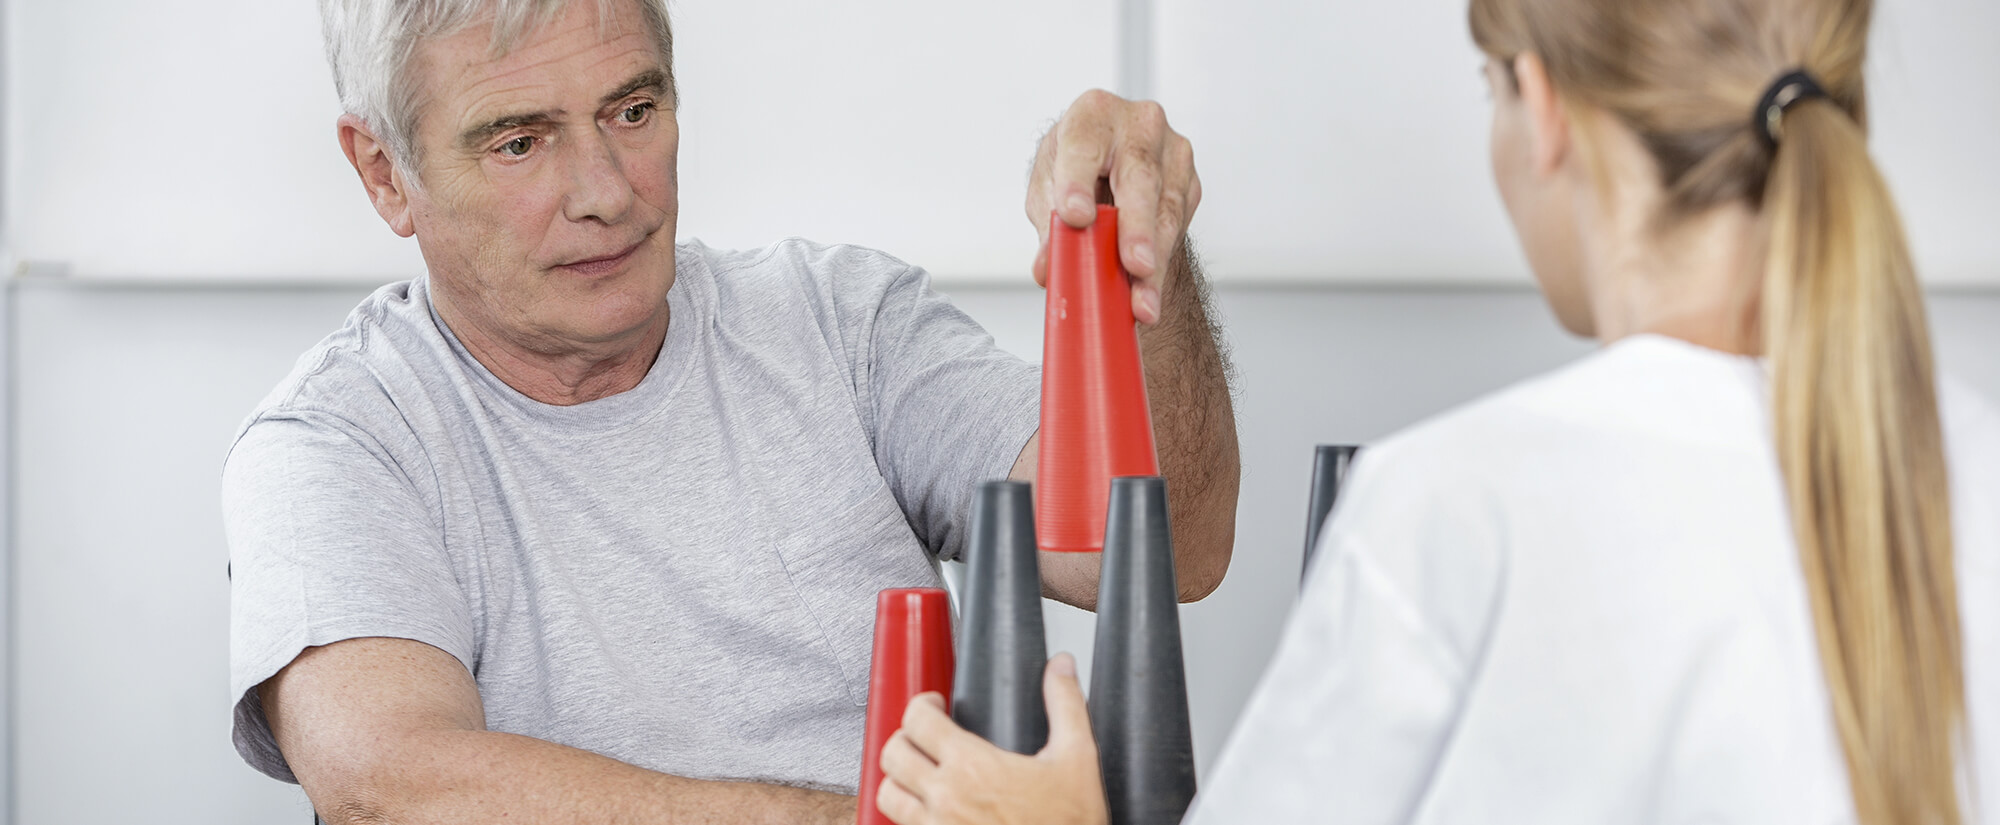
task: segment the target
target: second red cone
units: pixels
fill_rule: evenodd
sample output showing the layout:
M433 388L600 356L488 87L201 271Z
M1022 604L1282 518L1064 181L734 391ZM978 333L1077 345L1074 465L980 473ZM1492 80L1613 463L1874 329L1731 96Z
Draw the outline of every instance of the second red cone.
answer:
M1130 280L1119 261L1116 207L1099 206L1095 222L1087 229L1074 229L1052 215L1048 272L1040 440L1035 486L1036 533L1043 551L1101 552L1110 482L1113 477L1159 475L1154 438L1133 312Z

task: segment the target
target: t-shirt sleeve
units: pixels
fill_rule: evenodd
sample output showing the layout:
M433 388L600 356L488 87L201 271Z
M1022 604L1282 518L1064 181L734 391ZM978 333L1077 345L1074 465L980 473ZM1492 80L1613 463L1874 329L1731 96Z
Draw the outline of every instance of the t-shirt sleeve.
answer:
M1443 505L1419 483L1370 484L1363 464L1322 539L1312 570L1275 655L1186 820L1191 823L1319 823L1333 818L1353 824L1409 822L1418 812L1452 737L1476 672L1497 584L1495 529L1471 507ZM1462 563L1466 569L1439 578L1439 565ZM1450 584L1447 592L1432 588L1444 578L1477 585Z
M931 287L929 275L919 268L904 266L879 294L864 347L866 406L877 463L920 540L942 559L955 559L962 548L972 494L979 481L1005 478L1039 425L1040 368L1000 348L985 330Z
M230 689L235 700L232 735L239 754L256 770L283 781L297 782L275 743L255 689L307 648L355 638L392 637L424 642L454 655L471 670L474 630L467 599L446 556L441 530L405 470L378 443L352 425L333 416L303 413L266 416L248 427L230 453L223 472L223 511L231 565Z

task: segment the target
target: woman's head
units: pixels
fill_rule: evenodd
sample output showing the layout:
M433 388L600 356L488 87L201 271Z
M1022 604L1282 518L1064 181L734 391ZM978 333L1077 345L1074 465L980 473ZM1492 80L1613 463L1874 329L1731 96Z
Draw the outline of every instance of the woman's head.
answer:
M1603 312L1593 246L1616 224L1660 242L1657 254L1675 256L1676 231L1708 221L1734 221L1752 240L1741 308L1749 338L1770 359L1774 438L1817 630L1820 654L1858 812L1865 823L1958 823L1955 767L1964 696L1947 484L1924 306L1896 210L1866 148L1863 66L1872 10L1871 0L1471 0L1470 24L1496 88L1495 175L1531 262L1564 324L1581 333ZM1758 109L1768 89L1795 70L1813 79L1824 93L1801 97L1766 121Z
M1620 254L1653 256L1658 249L1632 250L1639 242L1673 248L1676 231L1722 211L1749 217L1760 209L1773 158L1750 112L1769 83L1793 67L1809 66L1831 95L1828 102L1859 124L1864 115L1863 66L1868 3L1740 0L1588 2L1573 0L1479 0L1470 6L1473 37L1489 57L1489 80L1497 91L1492 146L1495 177L1533 269L1558 316L1572 332L1594 336L1607 299L1601 280ZM1645 284L1666 295L1718 288L1716 283ZM1737 306L1717 309L1748 317L1756 309L1747 292Z

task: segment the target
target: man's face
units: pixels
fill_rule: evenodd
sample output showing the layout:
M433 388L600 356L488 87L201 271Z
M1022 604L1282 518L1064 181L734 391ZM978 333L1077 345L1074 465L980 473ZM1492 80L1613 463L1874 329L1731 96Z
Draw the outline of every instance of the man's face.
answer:
M552 356L597 351L665 329L667 292L674 280L678 130L661 55L633 3L621 3L609 25L602 25L594 2L571 2L560 16L498 60L489 55L490 26L476 25L452 37L421 44L410 67L422 95L416 136L422 185L409 193L411 220L447 320L509 345Z

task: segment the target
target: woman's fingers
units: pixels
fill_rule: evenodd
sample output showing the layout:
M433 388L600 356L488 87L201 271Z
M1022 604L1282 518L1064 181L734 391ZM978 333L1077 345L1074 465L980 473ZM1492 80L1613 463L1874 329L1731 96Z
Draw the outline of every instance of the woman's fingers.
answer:
M891 776L880 783L877 793L876 809L898 825L928 825L927 813L923 802Z
M895 781L920 799L938 770L936 761L913 744L903 731L898 731L884 746L879 763L886 777Z
M1086 749L1095 758L1095 748L1086 701L1077 676L1074 657L1067 653L1061 653L1052 659L1045 670L1043 689L1050 725L1050 738L1042 753L1054 755Z
M943 763L954 743L965 737L978 738L957 725L945 711L945 700L940 693L928 692L913 698L905 709L900 733L934 762Z

